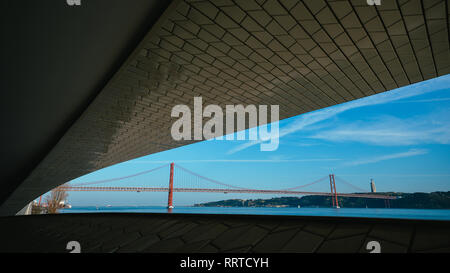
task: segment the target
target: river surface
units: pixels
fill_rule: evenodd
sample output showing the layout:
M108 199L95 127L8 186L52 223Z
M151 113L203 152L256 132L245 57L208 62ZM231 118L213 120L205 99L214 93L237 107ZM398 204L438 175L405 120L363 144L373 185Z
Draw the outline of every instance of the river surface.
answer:
M450 210L430 209L398 209L376 208L342 208L338 209L330 208L275 208L231 207L180 207L173 208L172 213L215 214L234 214L257 215L288 215L311 216L353 217L387 218L404 219L417 219L450 220ZM99 207L93 206L75 207L68 209L64 209L59 212L64 213L106 213L110 212L131 213L168 213L167 208L155 206L125 206Z

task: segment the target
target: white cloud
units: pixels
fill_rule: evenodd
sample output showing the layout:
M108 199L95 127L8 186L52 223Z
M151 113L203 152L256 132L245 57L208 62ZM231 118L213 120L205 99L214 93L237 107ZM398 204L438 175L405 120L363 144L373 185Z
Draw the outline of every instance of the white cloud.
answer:
M449 101L450 99L450 98L436 98L432 99L426 99L410 100L394 102L392 103L419 103L430 102L434 102Z
M286 126L280 129L279 138L299 131L309 126L331 118L341 113L352 109L369 106L388 103L399 100L424 94L442 89L443 86L447 87L450 86L450 75L446 75L441 77L426 81L403 87L389 91L352 101L331 107L322 109L304 114L296 118ZM227 152L228 154L232 154L258 144L262 141L249 141L234 148Z
M373 121L367 122L363 122L357 121L349 124L337 125L331 129L321 131L313 135L309 136L311 138L337 142L344 142L348 141L369 144L387 146L400 145L431 144L450 144L450 109L442 111L439 111L426 116L418 116L405 119L400 119L390 116L382 116Z
M426 154L428 151L424 149L411 149L411 150L404 152L385 155L369 158L361 159L349 162L344 164L344 166L355 166L379 162L389 160L401 158L409 157Z

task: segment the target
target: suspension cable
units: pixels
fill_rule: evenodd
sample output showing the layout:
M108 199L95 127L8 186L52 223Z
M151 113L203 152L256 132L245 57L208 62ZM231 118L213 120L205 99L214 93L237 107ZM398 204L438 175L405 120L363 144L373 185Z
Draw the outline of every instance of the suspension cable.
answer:
M336 179L345 184L361 192L367 192L366 190L358 187L354 185L349 182L348 182L343 179L339 177L335 176Z
M326 177L323 177L319 179L307 184L294 187L290 188L282 189L284 191L288 191L297 189L309 186L315 184L316 184L323 181L324 180L328 178L328 176L324 176Z
M137 173L130 175L122 177L113 178L109 179L95 181L80 183L81 184L76 184L76 186L81 186L97 184L110 182L122 180L128 178L134 177L146 174L168 166L168 164L164 164L164 165L148 170Z
M248 190L252 190L252 189L235 186L220 182L216 180L209 178L206 177L189 170L177 164L175 166L186 172L187 172L195 176L203 179L215 184L219 184L220 185L229 187L239 189Z

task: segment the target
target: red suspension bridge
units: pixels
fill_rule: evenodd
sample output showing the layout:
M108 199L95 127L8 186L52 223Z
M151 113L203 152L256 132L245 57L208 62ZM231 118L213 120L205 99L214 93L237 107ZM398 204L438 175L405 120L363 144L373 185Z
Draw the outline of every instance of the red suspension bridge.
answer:
M282 189L256 189L240 187L224 183L201 175L183 167L177 164L172 163L169 165L167 164L145 171L126 176L96 181L80 183L76 185L65 184L57 188L57 190L72 191L98 191L153 192L168 192L168 208L173 208L173 192L196 192L219 193L243 193L258 194L303 195L331 196L331 206L339 208L338 197L353 197L377 199L384 199L387 206L389 205L389 201L398 198L393 196L369 193L362 189L332 174L328 175L310 183L305 184L294 187ZM118 186L91 186L105 183L123 181L158 171L170 166L169 181L168 186L140 187ZM299 190L301 189L325 181L329 181L330 187L330 192L316 192ZM353 188L359 191L357 193L338 193L336 187L336 180ZM174 187L175 170L177 170L177 174L181 183L176 184L185 186L181 187Z

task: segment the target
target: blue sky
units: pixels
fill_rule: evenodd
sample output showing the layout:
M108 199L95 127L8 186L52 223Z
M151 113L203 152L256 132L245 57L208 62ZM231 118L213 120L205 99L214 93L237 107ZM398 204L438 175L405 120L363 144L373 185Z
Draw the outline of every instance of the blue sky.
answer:
M248 188L271 189L288 188L308 183L332 173L360 188L369 190L370 178L374 179L378 191L420 192L443 191L450 191L450 74L438 78L301 115L280 121L280 143L277 151L260 151L259 141L227 140L210 140L139 158L100 170L71 181L74 185L86 182L128 175L151 169L166 163L173 162L205 176L225 183ZM167 205L167 193L140 193L122 192L116 193L94 192L69 192L69 202L73 205ZM241 194L175 193L174 198L175 205L191 205L195 203L235 198L270 198L274 196ZM169 167L165 167L153 173L106 184L112 186L168 186ZM329 185L327 181L304 188L305 191L329 191ZM357 190L337 181L337 192L353 192ZM175 174L175 186L189 182L185 176Z

